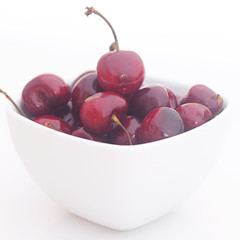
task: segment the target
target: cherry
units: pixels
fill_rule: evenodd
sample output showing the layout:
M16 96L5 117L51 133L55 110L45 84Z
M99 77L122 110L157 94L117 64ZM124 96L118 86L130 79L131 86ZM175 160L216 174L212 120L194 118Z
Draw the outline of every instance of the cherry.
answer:
M72 91L72 99L73 107L74 111L78 113L80 109L81 105L86 98L98 92L99 92L103 91L98 81L96 72L92 72L94 73L90 73L86 74L78 80L78 81L75 85Z
M106 142L105 138L102 136L89 132L88 131L83 128L85 127L79 127L73 131L71 135L82 138L95 141L102 142Z
M56 110L53 114L61 118L67 123L69 124L72 130L76 129L76 128L81 126L81 123L79 118L79 114L73 111L72 106L71 100L70 102L69 100L68 104L62 106L57 109Z
M128 51L117 51L115 52L111 52L107 53L101 57L98 63L97 67L97 71L100 85L107 91L113 91L118 93L124 96L129 95L135 92L141 86L144 79L144 67L142 61L138 55L134 52Z
M43 115L38 117L33 121L35 122L49 128L65 133L70 134L71 132L71 127L65 122L60 118L56 116L50 115Z
M128 105L126 100L120 95L116 93L112 92L99 92L87 98L83 103L80 109L80 119L83 125L86 130L98 134L104 134L109 133L115 128L122 122L126 119L128 109Z
M69 100L71 95L69 86L59 77L55 75L51 74L43 74L36 77L29 82L24 88L22 94L22 99L21 104L24 111L27 115L36 117L37 116L49 114L53 112L56 108L67 103Z
M70 87L71 87L71 90L79 80L84 76L90 73L96 73L96 70L90 70L88 71L87 71L78 76L72 83Z
M192 87L191 88L188 93L185 99L184 100L185 103L199 103L204 105L209 108L209 109L214 116L220 113L222 109L223 103L223 98L218 94L217 94L212 90L206 86L204 85L199 84Z
M137 133L141 125L141 121L138 117L132 116L128 116L123 125L129 134L131 138L132 142L133 145L137 144ZM121 145L129 145L129 140L127 135L125 131L121 128L117 128L109 135L110 143Z
M141 86L144 79L145 73L144 66L142 61L138 54L132 51L119 51L119 45L118 40L115 32L113 28L107 19L100 13L93 8L94 7L88 8L87 6L87 12L85 13L87 16L93 13L99 16L104 19L104 21L108 24L112 31L115 39L114 48L117 50L109 52L102 56L98 62L97 67L97 73L99 82L103 89L107 91L111 91L116 92L124 96L129 95L135 92Z
M210 110L205 106L201 104L197 103L187 103L178 107L176 110L180 115L183 121L185 131L187 131L194 128L199 126L203 124L212 118L212 114Z
M177 111L171 108L166 107L162 107L160 108L156 108L151 111L147 115L144 119L139 130L139 140L141 143L145 143L163 139L166 138L174 136L183 132L184 130L184 125L182 120L180 116Z
M176 109L177 105L177 100L176 96L173 91L169 88L165 87L167 91L169 98L169 104L171 108Z
M131 101L130 106L130 113L134 115L141 116L139 117L144 118L152 109L160 107L168 107L170 106L169 101L169 97L167 91L165 87L158 85L160 86L151 86L140 89L135 93Z

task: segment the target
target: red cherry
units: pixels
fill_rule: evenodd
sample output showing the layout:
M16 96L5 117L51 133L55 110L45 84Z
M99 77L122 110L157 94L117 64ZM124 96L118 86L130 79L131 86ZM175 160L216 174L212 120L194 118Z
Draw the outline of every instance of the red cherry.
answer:
M115 52L111 52L107 53L101 57L98 63L97 67L97 71L99 82L103 89L107 91L113 91L118 93L124 96L129 95L133 93L140 88L143 82L145 73L144 67L143 63L141 59L135 52L129 51L117 51Z
M169 97L166 88L162 86L150 86L138 90L134 95L131 101L130 106L130 113L134 115L141 116L139 117L144 118L149 112L155 108L162 107L169 107Z
M127 101L120 95L116 93L112 92L99 92L87 98L83 103L80 109L80 119L85 129L91 132L98 134L103 134L111 132L117 125L114 119L116 117L121 123L125 120L127 115L128 107Z
M34 123L35 122L49 128L65 133L70 134L71 132L71 127L65 122L60 118L56 116L50 115L42 115L44 116L40 116L35 119L34 118Z
M185 131L187 131L194 128L199 126L203 124L212 118L212 114L210 110L205 106L201 104L197 103L187 103L178 107L176 110L180 115L183 121Z
M138 117L132 116L128 116L123 125L129 134L131 138L132 142L133 145L137 144L137 133L141 125L141 121ZM112 132L109 137L110 141L110 143L121 145L129 145L129 141L128 137L126 133L123 129L119 127Z
M163 139L166 138L174 136L183 132L184 131L184 127L183 122L178 112L171 108L166 107L162 107L160 108L156 108L151 111L147 115L144 119L139 130L139 140L141 143L145 143Z
M124 96L129 95L135 92L141 86L144 79L145 73L144 66L142 61L138 54L134 52L130 51L119 51L119 45L118 40L115 32L112 26L108 20L100 13L92 7L90 8L87 7L87 11L85 14L88 16L93 13L101 17L108 25L111 29L114 36L115 43L110 46L115 46L110 50L116 49L116 52L111 52L107 53L101 57L98 63L97 68L97 73L99 82L102 87L105 91L111 91L116 92Z
M186 103L199 103L204 105L209 108L209 109L214 116L220 113L222 109L223 103L223 98L218 94L217 94L212 90L206 86L204 85L200 85L200 84L192 87L189 91L185 100L183 101Z
M75 85L72 91L72 102L74 111L78 113L80 109L81 105L86 98L98 92L104 91L103 90L99 84L97 77L97 75L94 71L94 73L90 73L85 75L81 78L78 81Z
M51 74L42 74L31 80L24 88L22 94L22 99L21 104L24 111L27 115L34 116L46 115L51 113L58 107L65 104L69 101L71 95L69 86L59 77L55 75Z
M80 127L76 129L75 129L72 133L71 135L82 138L95 141L102 142L106 142L105 138L102 136L89 132L88 131L83 128L85 127Z

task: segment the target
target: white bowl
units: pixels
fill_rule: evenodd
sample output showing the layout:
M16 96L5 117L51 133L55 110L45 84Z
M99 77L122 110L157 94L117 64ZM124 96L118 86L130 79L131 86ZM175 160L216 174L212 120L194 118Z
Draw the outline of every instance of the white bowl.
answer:
M83 218L106 227L117 230L129 230L139 227L160 217L174 208L200 185L206 177L217 159L223 144L229 115L229 106L225 98L224 110L216 117L200 127L174 137L150 143L132 146L121 146L91 141L75 137L47 128L19 115L11 106L7 107L7 114L10 131L17 152L24 165L31 176L43 191L69 211ZM186 93L190 87L167 81L156 82L172 88L177 94L182 95Z

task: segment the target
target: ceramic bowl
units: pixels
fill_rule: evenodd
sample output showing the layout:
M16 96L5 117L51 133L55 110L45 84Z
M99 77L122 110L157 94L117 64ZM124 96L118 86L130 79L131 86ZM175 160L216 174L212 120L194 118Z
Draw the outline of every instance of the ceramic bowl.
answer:
M224 143L229 114L229 105L224 96L224 110L212 120L199 127L185 133L166 139L150 143L131 146L121 146L91 141L64 134L42 126L18 114L10 105L7 109L7 116L12 139L19 157L30 175L36 183L44 192L70 212L90 221L112 229L125 231L139 227L156 219L169 212L194 191L206 178L218 157ZM178 95L185 95L190 87L176 83L167 81L159 81L152 79L149 83L158 83L169 87Z

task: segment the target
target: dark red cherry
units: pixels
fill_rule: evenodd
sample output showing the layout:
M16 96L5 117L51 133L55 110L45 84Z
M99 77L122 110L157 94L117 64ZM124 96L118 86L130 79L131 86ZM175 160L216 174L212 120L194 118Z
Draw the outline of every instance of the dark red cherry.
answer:
M116 93L112 92L99 92L89 97L85 100L81 106L80 111L80 119L85 129L91 132L98 134L103 134L111 132L118 124L114 120L115 116L121 123L125 120L127 115L128 107L127 101L120 95Z
M162 86L150 86L138 90L134 95L131 101L130 106L130 113L134 115L141 116L139 117L144 118L149 112L155 108L162 107L169 107L169 97L166 88Z
M68 103L71 95L69 86L59 77L55 75L51 74L42 74L31 80L24 88L22 94L22 100L21 102L22 108L27 115L36 117L37 116L49 114L53 112L56 108Z
M196 85L191 88L188 93L186 99L184 99L185 103L199 103L204 105L209 108L209 109L214 116L220 113L222 109L223 103L223 98L218 94L217 94L212 90L206 86L204 85L199 85Z
M176 109L177 105L177 99L175 93L169 88L165 87L167 91L169 98L169 106L174 109Z
M68 104L64 105L57 109L56 110L53 114L61 118L67 123L69 124L72 130L76 129L76 128L81 126L80 117L79 119L79 114L74 111L73 112L72 105L71 101L69 101Z
M140 57L134 52L130 51L117 51L115 52L111 52L107 53L101 57L98 63L97 67L97 71L99 82L103 89L107 91L111 91L116 92L124 96L129 95L133 93L139 89L143 82L145 74L144 66L142 61Z
M143 63L141 59L138 54L132 51L119 51L119 45L118 40L115 32L112 26L108 20L100 13L92 7L91 8L87 7L87 11L85 14L88 16L93 13L101 17L108 25L111 29L114 36L115 42L110 46L114 47L110 50L116 50L115 52L111 51L112 52L107 53L101 57L97 65L97 73L99 82L102 87L105 91L111 91L116 92L124 96L129 95L133 93L138 89L139 89L142 84L145 75L145 71Z
M123 125L129 134L131 138L132 142L133 145L137 144L137 133L141 125L141 121L138 117L132 116L128 116ZM129 141L128 137L126 133L122 128L118 127L111 133L109 139L110 139L110 143L121 145L129 145Z
M151 111L147 115L144 119L139 130L139 140L141 143L145 143L163 139L166 138L174 136L183 132L184 131L184 127L183 122L180 116L177 111L171 108L166 107L162 107L160 108L156 108Z
M90 73L96 73L96 70L91 70L87 71L78 76L72 83L71 86L71 90L79 80L84 76Z
M103 90L99 83L97 78L97 74L95 72L93 73L89 73L85 75L81 78L79 80L75 85L72 91L72 102L74 111L78 113L80 109L81 105L86 98L98 92L104 91Z
M85 127L80 127L76 129L75 129L72 133L71 135L82 138L95 141L102 142L106 142L105 138L102 136L89 132L88 131L83 128Z
M60 118L56 116L50 115L42 115L44 116L40 116L35 119L34 118L34 123L35 122L49 128L65 133L70 134L71 132L71 127L65 122Z
M187 131L194 128L199 126L203 124L212 118L212 114L210 110L205 106L201 104L197 103L187 103L178 107L176 110L180 115L183 121L185 131Z

